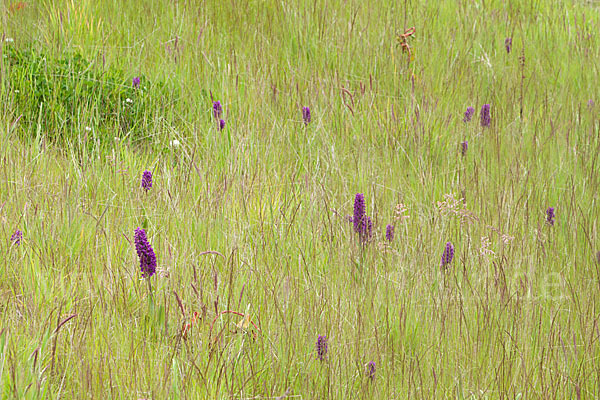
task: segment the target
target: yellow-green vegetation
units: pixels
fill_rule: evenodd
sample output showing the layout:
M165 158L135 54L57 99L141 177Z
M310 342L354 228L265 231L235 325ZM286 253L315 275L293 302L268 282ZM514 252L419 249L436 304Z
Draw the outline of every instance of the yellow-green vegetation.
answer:
M600 3L591 0L295 1L37 0L22 3L0 1L0 398L246 399L449 398L461 399L600 398L600 175ZM156 275L143 279L133 236L137 227L143 228L158 260ZM373 234L359 235L351 221L356 193L363 193ZM441 267L446 242L455 247L452 261ZM490 104L491 126L481 125L480 109ZM144 191L140 181L144 170L152 172L153 186ZM222 103L222 117L213 116L213 100ZM392 242L385 238L386 225L396 226ZM476 108L470 123L463 120L467 106ZM311 121L304 124L302 107L310 107ZM319 335L328 347L316 349Z

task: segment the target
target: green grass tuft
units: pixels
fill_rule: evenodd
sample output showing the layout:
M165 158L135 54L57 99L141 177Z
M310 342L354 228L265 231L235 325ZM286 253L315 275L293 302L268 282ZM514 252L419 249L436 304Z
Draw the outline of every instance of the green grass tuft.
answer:
M3 84L7 91L4 97L10 99L13 113L20 116L19 132L26 137L33 138L39 132L44 132L46 138L64 145L67 139L73 140L73 135L82 136L90 135L92 126L104 147L116 137L120 139L128 138L134 141L147 137L146 133L157 115L163 116L171 114L177 102L174 88L159 82L152 82L142 74L133 72L127 73L113 66L102 66L101 61L90 61L77 52L71 51L55 56L48 52L31 48L22 48L11 45L4 47L4 66L7 72ZM141 82L139 88L133 88L132 81L134 76L140 77ZM173 127L178 121L174 120L166 122Z

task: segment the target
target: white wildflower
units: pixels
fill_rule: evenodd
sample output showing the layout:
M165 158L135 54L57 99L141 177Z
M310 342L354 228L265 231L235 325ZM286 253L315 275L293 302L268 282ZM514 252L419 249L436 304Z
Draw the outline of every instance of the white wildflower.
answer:
M395 215L394 219L398 221L403 222L410 217L408 214L408 208L402 203L400 203L396 205L395 211Z
M505 244L509 244L514 238L514 236L511 236L506 234L502 234L501 237L502 242Z
M491 250L491 243L489 238L485 236L481 237L481 246L479 250L479 252L482 256L486 256L493 255L495 254L493 250Z

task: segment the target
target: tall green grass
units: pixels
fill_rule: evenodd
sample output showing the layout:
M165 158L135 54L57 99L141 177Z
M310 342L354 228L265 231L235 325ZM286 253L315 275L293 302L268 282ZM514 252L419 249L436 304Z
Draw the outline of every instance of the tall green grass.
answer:
M599 336L600 282L598 206L600 136L599 5L588 1L485 1L395 2L325 1L299 2L32 1L18 11L6 0L0 3L1 30L0 101L0 325L0 397L5 398L410 398L600 398ZM136 226L144 227L157 255L159 271L149 286L141 277L132 237ZM375 230L373 241L363 248L347 219L356 192L364 193ZM84 74L67 61L66 73L72 73L71 103L65 103L53 65L78 53L89 67ZM132 99L141 119L121 125L122 103L98 107L108 93ZM27 62L20 71L8 57L18 52L39 55L48 66L35 71ZM413 25L417 34L408 41L415 59L410 63L394 37ZM43 104L22 90L43 77L49 88ZM457 248L453 263L445 274L439 267L443 248L449 240ZM212 100L221 100L227 126L220 132L211 114ZM143 100L129 96L133 76L143 76L147 84ZM26 117L35 107L56 111L56 122ZM329 337L326 361L317 360L315 344L319 334ZM479 124L479 108L491 103L492 126L483 130ZM152 170L155 184L147 194L139 187L143 170ZM100 86L113 79L115 91L82 90L91 78ZM242 318L225 310L247 314L260 329L241 328ZM557 210L554 227L545 223L545 210L552 205ZM8 241L15 229L22 229L25 238L19 247ZM396 224L396 239L385 244L385 225ZM301 106L311 106L312 122L304 127ZM467 105L478 111L470 124L462 121ZM406 205L408 219L395 219L397 203ZM369 360L378 366L373 382L365 374ZM182 329L196 311L199 317L183 338ZM504 50L505 37L513 37L512 53ZM459 142L469 142L467 156L461 157Z

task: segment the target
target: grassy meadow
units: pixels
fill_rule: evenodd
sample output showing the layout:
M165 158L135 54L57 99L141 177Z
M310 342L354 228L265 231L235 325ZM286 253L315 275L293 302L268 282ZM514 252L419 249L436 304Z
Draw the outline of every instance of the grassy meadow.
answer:
M0 399L435 399L600 399L600 2L593 0L547 0L333 1L37 0L22 2L0 1ZM137 227L143 228L157 258L156 274L143 278L134 238ZM355 232L355 194L364 193L366 213L372 220L371 235ZM145 170L152 172L152 188L144 190L140 181ZM441 266L447 242L455 248L452 261ZM490 104L490 126L482 126L481 108ZM215 119L213 103L222 104L222 115ZM387 224L394 225L394 240L386 238ZM303 106L311 110L310 122L303 120ZM467 106L476 110L470 121L465 121ZM322 335L328 347L316 345Z

